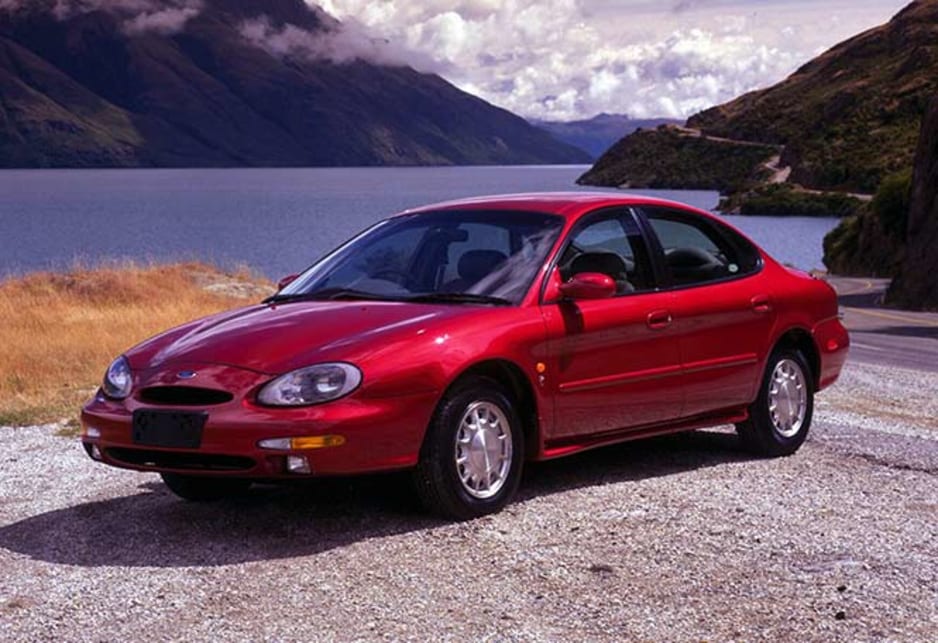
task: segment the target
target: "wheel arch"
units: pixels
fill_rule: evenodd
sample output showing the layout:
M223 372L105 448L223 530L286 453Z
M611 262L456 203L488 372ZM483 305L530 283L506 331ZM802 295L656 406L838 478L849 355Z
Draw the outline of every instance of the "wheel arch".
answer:
M477 377L491 379L503 387L517 406L518 415L521 420L525 446L525 458L529 460L534 458L538 452L540 443L540 427L537 400L532 383L522 369L515 363L506 359L494 358L473 364L464 369L447 387L440 399L445 399L451 391L467 380Z
M810 332L799 327L789 329L782 334L773 347L773 352L783 349L797 350L803 354L811 370L811 382L816 392L819 387L821 369L820 352Z

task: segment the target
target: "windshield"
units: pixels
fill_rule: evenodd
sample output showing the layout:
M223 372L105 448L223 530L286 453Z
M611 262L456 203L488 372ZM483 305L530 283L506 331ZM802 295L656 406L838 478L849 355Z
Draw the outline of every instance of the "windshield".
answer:
M393 217L372 227L318 262L271 299L278 300L317 298L349 298L427 301L443 301L455 303L495 303L518 304L529 288L561 229L563 221L559 216L531 212L505 211L443 211Z

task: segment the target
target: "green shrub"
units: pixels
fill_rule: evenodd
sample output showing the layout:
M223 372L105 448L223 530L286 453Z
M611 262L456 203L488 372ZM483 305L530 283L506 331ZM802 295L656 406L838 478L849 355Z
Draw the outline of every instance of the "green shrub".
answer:
M855 213L861 204L860 200L849 195L835 192L819 193L799 191L786 184L778 184L761 187L738 198L739 212L744 215L756 215L785 216L790 215L844 217Z
M912 179L912 173L910 169L887 176L880 185L872 201L872 207L884 231L899 239L905 239L908 220Z
M859 245L860 227L859 215L844 217L839 224L823 238L823 262L830 272L838 274L849 272L845 267L850 266Z

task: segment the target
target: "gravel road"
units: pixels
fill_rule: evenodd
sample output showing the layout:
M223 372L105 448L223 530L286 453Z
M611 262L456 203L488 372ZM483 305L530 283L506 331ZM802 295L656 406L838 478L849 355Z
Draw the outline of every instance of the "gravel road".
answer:
M733 435L717 430L623 445L529 468L520 499L501 514L461 524L445 524L420 514L400 477L323 481L295 489L261 488L238 500L202 506L178 502L152 475L114 470L89 461L73 438L59 437L55 426L0 429L0 641L227 640L369 640L380 639L525 641L608 640L857 640L938 641L938 376L879 365L850 363L837 387L819 396L813 435L796 456L775 460L756 460L737 450Z

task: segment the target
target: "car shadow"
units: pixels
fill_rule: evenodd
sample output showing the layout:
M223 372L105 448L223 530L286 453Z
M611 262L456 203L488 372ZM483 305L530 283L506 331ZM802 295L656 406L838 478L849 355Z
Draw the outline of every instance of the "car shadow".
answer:
M735 433L711 430L682 433L609 446L546 462L529 463L516 502L581 488L613 483L643 480L753 459L753 455L743 450Z
M237 498L213 503L187 503L176 498L159 481L144 483L134 495L80 504L37 515L0 528L0 547L36 559L59 564L83 566L174 567L215 566L312 555L358 542L437 527L448 523L424 514L415 500L405 474L328 479L288 487L260 486ZM528 467L515 504L577 488L659 477L751 458L739 449L735 435L713 432L697 432L622 444Z

